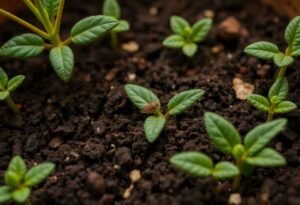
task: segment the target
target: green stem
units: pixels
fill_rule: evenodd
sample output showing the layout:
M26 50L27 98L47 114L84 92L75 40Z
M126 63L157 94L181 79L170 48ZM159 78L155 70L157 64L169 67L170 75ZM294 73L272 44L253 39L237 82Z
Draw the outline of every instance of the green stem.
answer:
M32 0L23 0L24 3L29 9L36 17L42 24L43 22L42 18L38 10L35 5L30 1Z
M241 173L240 173L236 176L235 176L232 186L232 190L235 191L237 191L240 186L241 177ZM241 159L237 159L236 164L239 170L240 171L241 171L241 167L243 162L242 161Z
M48 14L44 8L42 3L41 0L35 0L35 2L37 6L37 8L41 16L42 22L42 23L49 34L52 34L53 30L52 24L51 23L49 19L49 15Z
M118 45L117 40L117 33L115 32L110 32L111 36L111 46L114 50L115 49L117 48L117 43Z
M23 205L32 205L30 201L28 200L30 199L26 200L25 204Z
M287 66L283 67L281 67L276 77L276 80L278 80L284 77L285 75L286 69L287 71Z
M27 28L37 34L44 38L49 40L50 38L48 34L40 29L18 17L2 9L0 9L0 15L2 15L8 18L9 18L14 21Z
M62 42L63 45L67 45L71 44L72 40L72 37L70 37L68 38Z
M14 102L11 97L12 96L8 96L6 99L6 101L11 110L16 114L19 114L19 110Z
M276 104L271 102L271 106L269 112L268 113L267 122L268 122L272 121L274 116L274 112Z
M63 11L64 8L65 0L60 0L58 11L54 27L53 36L58 36L58 34L60 30L61 23ZM60 39L59 40L60 42Z

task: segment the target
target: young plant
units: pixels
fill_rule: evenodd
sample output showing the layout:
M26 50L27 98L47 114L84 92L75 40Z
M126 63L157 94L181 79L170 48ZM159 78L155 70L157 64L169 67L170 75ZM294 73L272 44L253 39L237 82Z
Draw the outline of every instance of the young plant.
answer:
M59 34L60 30L63 11L65 0L23 0L24 3L45 29L43 30L20 18L0 8L0 14L11 19L32 31L35 34L29 33L23 34L12 38L0 48L0 56L19 58L24 59L34 57L40 55L45 50L50 50L50 54L49 56L52 66L59 77L62 81L67 82L71 79L74 67L74 57L73 52L69 46L72 43L79 45L87 44L92 42L118 25L118 21L114 18L100 15L87 17L76 23L71 30L70 35L66 40L62 40Z
M246 136L243 144L239 134L235 127L229 122L219 115L213 113L207 112L204 118L206 130L209 137L218 150L228 155L231 155L235 160L235 165L228 162L219 162L214 167L210 158L203 154L192 152L188 152L176 155L171 158L170 162L180 169L193 176L197 176L201 177L212 176L217 179L226 179L234 177L233 185L233 189L238 190L240 183L241 175L248 176L252 173L254 167L275 167L285 165L286 161L282 155L273 149L267 147L270 141L274 139L277 134L286 126L286 119L280 119L265 123L258 126L251 130Z
M130 25L128 21L121 19L121 10L117 0L105 0L104 2L103 9L103 13L105 16L109 16L119 20L119 25L114 28L110 31L111 39L111 46L114 48L118 47L117 46L117 34L119 33L128 31L130 29Z
M146 137L149 143L153 143L159 136L166 123L170 116L175 116L180 114L190 108L204 95L204 91L200 89L195 89L182 92L175 96L169 101L168 105L168 109L166 114L161 113L161 108L160 101L156 95L151 91L139 85L127 84L125 87L125 91L132 103L142 111L142 113L149 114L151 115L145 120L144 127Z
M163 41L163 45L170 48L181 49L184 54L188 57L193 57L197 51L198 50L198 46L197 44L204 40L207 36L212 26L212 19L208 18L205 18L197 22L192 26L190 26L189 22L186 21L186 20L179 16L172 16L170 20L170 26L172 30L175 34L172 35L168 37Z
M15 91L23 82L25 78L25 76L21 75L16 76L9 80L7 75L5 71L0 66L0 101L4 101L5 100L12 111L16 114L20 113L19 112L19 110L14 102L11 97L11 93Z
M278 46L272 43L263 41L257 42L250 45L246 47L244 51L248 54L264 60L272 60L280 69L278 73L276 78L277 80L284 77L287 67L294 62L294 57L300 56L300 16L293 19L288 25L285 31L285 40L289 46L285 50L281 52L278 47Z
M4 181L5 185L0 187L0 204L5 203L11 201L21 204L30 205L29 196L30 198L31 188L43 182L51 173L54 170L55 166L53 163L42 163L28 170L27 169L24 160L19 156L15 156L9 164L8 168L5 173L4 177Z
M261 95L255 94L250 95L247 99L250 104L251 104L260 111L263 112L267 112L268 114L267 121L271 121L273 118L275 114L281 114L289 112L297 108L297 106L295 103L286 100L288 95L289 87L288 82L286 78L281 78L274 83L270 89L268 94L268 98L265 97Z

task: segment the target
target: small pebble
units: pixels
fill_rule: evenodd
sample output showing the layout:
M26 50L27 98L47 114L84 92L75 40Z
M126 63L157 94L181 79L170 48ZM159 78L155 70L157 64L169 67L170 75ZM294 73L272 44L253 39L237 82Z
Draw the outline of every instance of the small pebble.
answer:
M130 52L137 52L139 49L139 45L138 43L134 41L131 41L127 43L123 43L121 47L122 47L123 50Z
M96 172L92 171L93 172L88 173L87 182L87 184L90 190L94 195L99 196L103 195L105 191L105 183L103 177Z
M228 200L229 205L241 205L242 203L242 199L240 194L238 193L232 193L229 198L229 202Z

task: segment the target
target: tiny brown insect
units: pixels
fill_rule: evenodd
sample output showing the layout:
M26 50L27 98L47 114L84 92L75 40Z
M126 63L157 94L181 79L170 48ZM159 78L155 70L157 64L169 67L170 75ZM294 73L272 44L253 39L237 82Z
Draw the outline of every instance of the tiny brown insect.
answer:
M146 106L143 108L142 113L153 113L156 109L160 107L160 103L158 102L152 102L150 103Z

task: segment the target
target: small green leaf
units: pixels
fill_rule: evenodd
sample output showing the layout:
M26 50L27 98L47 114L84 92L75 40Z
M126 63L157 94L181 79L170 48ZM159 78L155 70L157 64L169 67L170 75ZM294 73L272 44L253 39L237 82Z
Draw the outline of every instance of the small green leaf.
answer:
M201 153L195 152L193 152L189 151L191 152L186 152L174 155L170 160L171 164L172 164L186 173L192 176L197 177L204 177L209 176L212 174L213 164L212 160L206 155Z
M293 57L289 56L286 55L282 53L279 53L275 55L274 58L274 63L279 67L284 67L288 66L294 62L294 61Z
M71 79L73 73L74 65L74 56L72 50L67 46L63 46L61 47L56 47L51 49L50 54L50 59L52 66L59 77L62 81L67 82Z
M13 200L17 202L18 203L25 203L26 201L29 197L31 192L29 188L27 187L22 187L18 189L13 191L12 196Z
M227 154L228 154L232 153L233 147L238 144L240 144L240 136L238 132L234 126L231 123L215 113L207 112L204 117L205 124L206 130L210 138L215 146L221 151Z
M118 25L118 21L115 18L106 16L98 15L96 16L91 16L83 19L74 25L74 26L71 31L72 42L79 45L90 43L94 41L104 34L112 29L116 26Z
M260 111L264 112L268 112L270 107L270 103L269 103L268 99L267 99L263 96L255 94L253 94L249 96L248 95L247 100L248 102Z
M258 58L266 60L270 60L273 59L276 54L279 53L279 48L274 44L267 42L261 41L259 42L258 42L251 44L244 49L244 52L248 54L249 55L254 56Z
M50 20L53 21L55 20L53 19L57 16L60 0L43 0L43 3L44 7L48 13L49 15Z
M190 57L190 58L194 56L198 49L198 48L197 44L193 43L186 43L182 48L183 53L188 57Z
M118 25L114 28L111 30L114 32L118 32L116 33L128 31L130 28L129 22L125 20L120 20Z
M247 177L249 177L252 173L254 169L255 168L251 165L245 162L241 164L240 170L241 174L242 174Z
M270 122L264 123L258 126L253 129L246 135L245 140L245 146L248 152L248 156L253 156L255 155L263 149L271 140L275 138L277 134L283 130L288 120L284 119L278 119Z
M30 169L26 174L24 180L24 185L31 187L41 183L42 182L50 175L53 170L54 170L55 166L53 163L51 163L45 162L47 163L42 163Z
M172 35L168 37L163 41L163 45L166 47L173 48L180 48L184 46L186 42L185 41L185 40L181 35L175 34L173 35Z
M149 116L145 121L144 126L145 134L148 141L148 142L152 143L158 138L166 123L166 118L163 116Z
M169 101L168 106L168 113L171 115L177 115L182 113L193 106L204 94L205 93L203 90L199 89L192 89L194 90L190 90L182 92L175 96Z
M185 31L187 27L190 27L189 23L186 20L179 16L172 16L170 20L170 25L173 32L180 35L184 36L186 33L186 31Z
M254 166L266 167L270 167L281 166L286 164L286 161L284 157L279 153L273 149L269 148L265 148L260 152L253 156L247 158L246 162Z
M105 16L109 16L113 17L117 19L120 19L121 15L121 12L120 7L117 1L118 0L105 0L103 6L103 13Z
M159 100L157 96L151 91L150 90L138 85L131 84L127 84L126 86L125 84L125 91L128 97L133 104L137 107L142 110L150 103L157 102L159 103Z
M1 186L0 189L0 203L4 203L9 201L10 199L11 201L12 195L12 188L9 186Z
M5 184L10 186L13 187L18 187L20 185L21 181L21 177L16 173L12 171L9 171L9 170L5 172L4 178Z
M291 56L295 57L299 57L300 55L300 48L296 50L294 50L291 54Z
M6 73L2 67L0 67L0 90L5 90L8 80L8 77Z
M25 76L21 75L17 75L19 76L16 76L9 80L8 84L7 85L7 89L9 92L13 92L15 90L22 84L25 79Z
M300 16L296 16L292 21L291 20L287 27L285 31L285 39L289 46L291 52L295 51L299 49L300 49Z
M238 169L235 165L230 162L224 161L225 162L221 162L217 163L212 174L214 177L221 180L228 179L232 178L239 174L239 170Z
M276 106L275 113L280 114L286 113L291 111L297 109L297 105L295 103L288 101L284 101L282 102L281 102Z
M15 173L21 178L23 178L25 174L27 169L26 166L26 165L23 159L19 156L15 156L10 162L8 166L8 171L11 171Z
M0 49L0 56L11 57L24 59L33 57L37 56L43 52L44 48L44 42L42 38L37 35L33 34L23 34L18 36L14 37L4 44Z
M271 87L269 91L268 96L271 101L272 97L276 96L276 101L272 103L278 103L286 99L288 95L289 89L289 87L288 82L286 78L282 78L280 79L275 81L275 82Z
M9 91L0 91L0 100L2 101L6 99L10 94Z
M192 41L198 43L204 40L207 36L211 29L212 25L212 20L213 19L207 18L200 20L193 25L192 28Z

